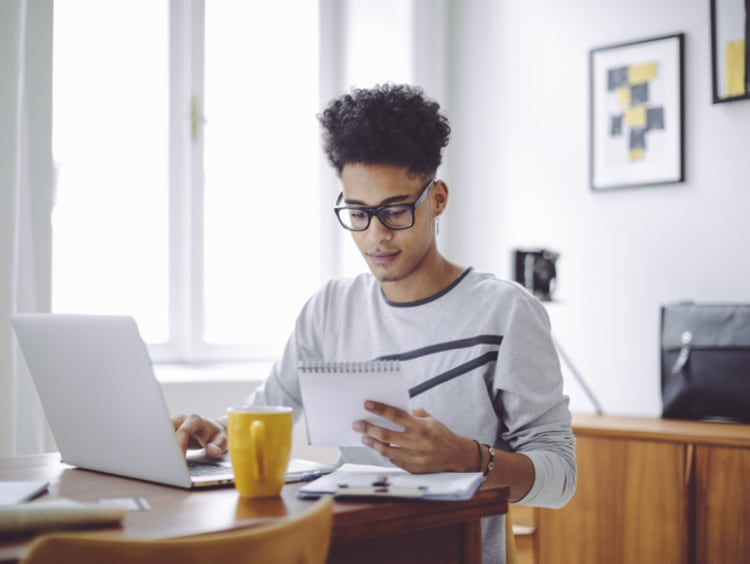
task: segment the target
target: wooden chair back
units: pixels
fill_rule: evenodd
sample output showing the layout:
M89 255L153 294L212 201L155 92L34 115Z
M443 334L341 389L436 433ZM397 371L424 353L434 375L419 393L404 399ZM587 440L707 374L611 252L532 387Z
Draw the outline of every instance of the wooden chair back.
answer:
M330 544L333 513L333 500L329 496L316 501L306 512L267 524L224 532L166 540L137 540L80 533L54 533L43 535L32 541L26 554L21 560L22 564L206 564L220 563L229 564L254 564L263 563L286 564L324 564L327 558Z

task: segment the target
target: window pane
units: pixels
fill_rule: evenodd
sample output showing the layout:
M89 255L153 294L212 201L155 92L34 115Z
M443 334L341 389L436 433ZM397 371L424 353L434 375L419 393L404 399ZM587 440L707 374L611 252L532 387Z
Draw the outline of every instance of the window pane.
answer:
M277 346L286 340L301 305L320 284L319 132L316 114L319 110L318 95L317 1L289 0L269 2L223 1L206 2L205 59L205 251L205 340L210 343L248 343Z
M168 293L168 134L168 2L150 0L65 0L54 5L53 153L58 171L57 195L53 217L53 310L57 312L102 313L125 313L134 315L147 342L162 342L167 339Z

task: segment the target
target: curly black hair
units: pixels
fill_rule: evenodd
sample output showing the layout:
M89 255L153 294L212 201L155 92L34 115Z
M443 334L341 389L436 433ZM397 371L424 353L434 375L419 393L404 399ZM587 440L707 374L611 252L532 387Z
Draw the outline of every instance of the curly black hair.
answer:
M447 118L439 113L439 104L427 98L419 87L387 83L368 89L354 89L349 93L331 101L326 109L317 116L323 128L324 152L339 174L347 163L372 164L386 164L406 167L411 174L433 175L442 161L441 154L443 147L447 146L451 130Z

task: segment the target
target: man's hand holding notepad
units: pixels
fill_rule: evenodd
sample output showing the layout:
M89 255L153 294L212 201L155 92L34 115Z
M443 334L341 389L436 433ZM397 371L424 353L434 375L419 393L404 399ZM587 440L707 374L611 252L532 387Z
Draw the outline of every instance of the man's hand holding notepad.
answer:
M401 430L390 421L364 410L364 401L369 400L379 402L410 412L408 388L397 361L345 362L311 361L299 363L299 378L306 420L309 444L313 446L338 447L347 446L361 446L361 435L352 430L352 422L359 420L365 420L390 429Z

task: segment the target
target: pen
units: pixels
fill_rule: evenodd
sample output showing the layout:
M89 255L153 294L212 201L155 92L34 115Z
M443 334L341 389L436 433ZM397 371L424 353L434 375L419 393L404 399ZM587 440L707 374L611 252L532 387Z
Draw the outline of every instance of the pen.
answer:
M301 476L300 481L307 482L312 481L322 476L322 473L318 470L314 470L316 471L306 472Z

